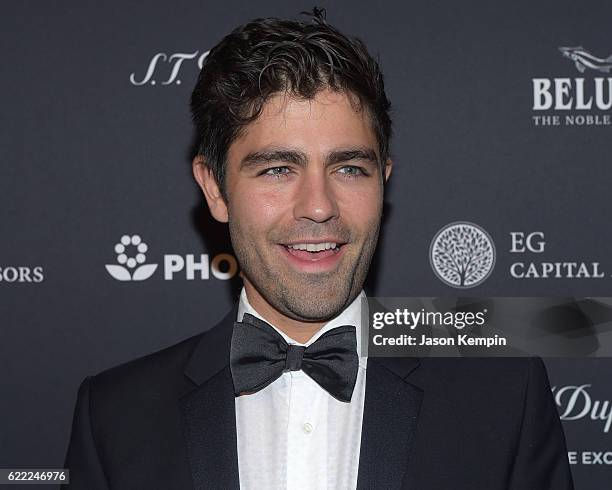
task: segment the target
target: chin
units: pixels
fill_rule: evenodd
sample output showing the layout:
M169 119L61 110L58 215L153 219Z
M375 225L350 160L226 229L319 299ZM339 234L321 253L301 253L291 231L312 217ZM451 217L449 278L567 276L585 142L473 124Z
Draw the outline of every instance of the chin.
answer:
M293 316L310 321L320 321L329 319L338 315L346 306L347 295L343 294L330 298L329 291L331 289L327 288L319 294L314 295L310 293L307 298L300 292L299 297L296 295L285 295L282 301L284 308L291 313L289 316ZM332 287L332 290L338 290Z

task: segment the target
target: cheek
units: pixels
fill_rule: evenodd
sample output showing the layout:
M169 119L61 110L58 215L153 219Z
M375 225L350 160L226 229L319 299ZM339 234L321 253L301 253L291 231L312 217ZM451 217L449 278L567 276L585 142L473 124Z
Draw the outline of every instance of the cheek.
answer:
M339 200L342 216L356 228L370 229L373 223L376 223L380 218L382 207L382 194L379 189L372 187L365 187L356 192L353 191L343 192Z
M255 231L259 230L264 232L281 219L284 212L285 199L284 199L276 193L266 192L241 192L233 196L229 210L231 219L239 223L241 228Z

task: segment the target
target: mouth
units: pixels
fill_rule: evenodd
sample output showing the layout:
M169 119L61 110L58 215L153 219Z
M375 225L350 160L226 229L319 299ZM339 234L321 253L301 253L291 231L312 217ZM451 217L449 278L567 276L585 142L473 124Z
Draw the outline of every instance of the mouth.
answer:
M289 244L278 244L284 256L293 267L303 272L322 272L331 270L335 268L339 262L345 251L346 243L338 241L329 240L327 241L320 241L316 243L312 241L296 242Z

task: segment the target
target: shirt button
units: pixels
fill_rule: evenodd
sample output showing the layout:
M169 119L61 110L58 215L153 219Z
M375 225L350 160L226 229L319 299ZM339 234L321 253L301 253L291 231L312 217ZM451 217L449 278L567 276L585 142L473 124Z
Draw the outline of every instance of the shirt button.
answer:
M303 432L306 434L308 434L312 432L313 430L313 425L307 422L303 424Z

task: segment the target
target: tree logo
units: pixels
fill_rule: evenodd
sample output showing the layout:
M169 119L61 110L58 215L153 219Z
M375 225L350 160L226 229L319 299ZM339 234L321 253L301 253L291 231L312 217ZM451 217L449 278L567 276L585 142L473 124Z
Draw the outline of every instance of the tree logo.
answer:
M157 264L145 264L148 247L146 243L144 243L139 235L122 235L120 242L115 245L114 250L117 255L117 260L118 264L109 264L105 265L106 269L111 276L117 280L122 281L140 281L145 280L152 276L158 266Z
M450 286L461 289L472 288L482 283L488 278L494 267L496 254L494 244L488 233L478 225L467 222L454 222L444 227L435 235L430 247L430 261L432 268L439 279Z

